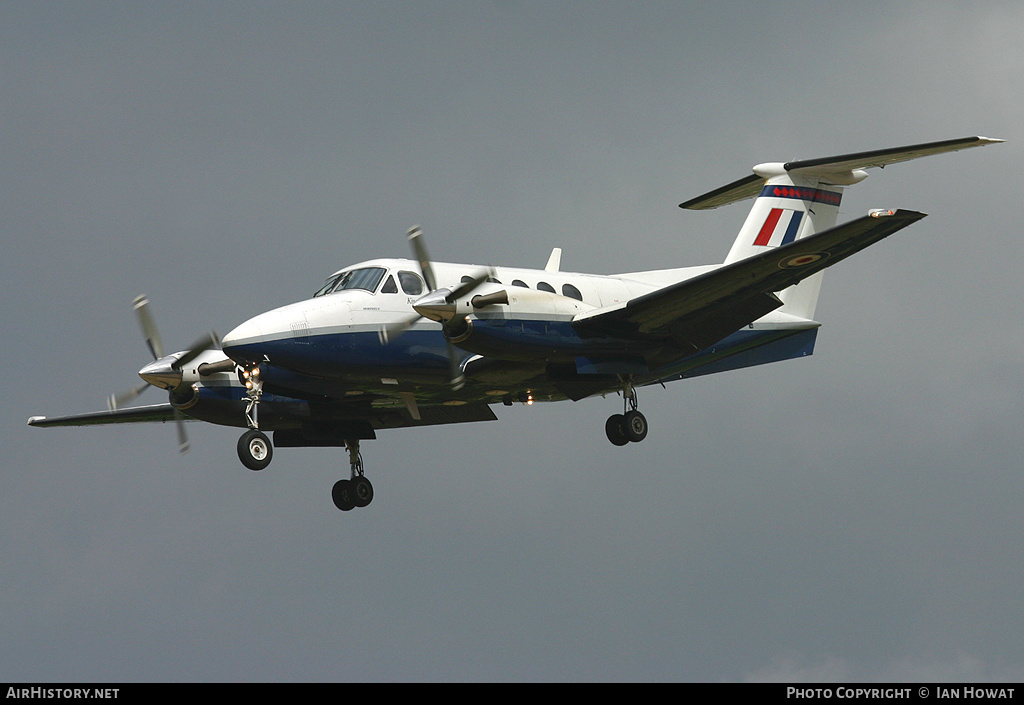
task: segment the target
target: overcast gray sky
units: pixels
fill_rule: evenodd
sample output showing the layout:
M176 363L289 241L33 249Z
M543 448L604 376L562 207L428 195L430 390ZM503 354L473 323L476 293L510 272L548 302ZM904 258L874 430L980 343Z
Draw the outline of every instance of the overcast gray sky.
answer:
M1018 2L494 2L253 3L0 2L0 291L3 297L0 532L0 680L851 680L1024 678L1022 419L1024 415L1020 117L1024 112L1024 8ZM332 270L375 256L406 256L405 229L422 223L436 259L542 267L552 246L564 247L563 269L607 273L721 261L750 204L701 213L681 211L677 203L748 174L755 164L976 135L1006 138L1006 144L892 166L846 192L842 220L881 206L911 208L931 216L827 272L817 315L823 323L814 357L641 390L652 433L643 444L612 448L602 428L619 399L497 408L499 423L382 432L362 450L378 496L368 509L342 514L330 502L330 485L348 470L342 451L282 448L269 470L252 474L235 457L236 429L191 424L192 453L179 457L171 425L33 430L25 418L97 410L149 360L129 302L148 293L167 348L183 347L211 326L223 333L258 312L309 296Z

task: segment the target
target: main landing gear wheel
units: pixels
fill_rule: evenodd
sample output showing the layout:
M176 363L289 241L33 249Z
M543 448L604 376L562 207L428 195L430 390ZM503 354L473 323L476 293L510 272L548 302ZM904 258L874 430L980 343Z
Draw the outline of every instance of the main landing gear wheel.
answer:
M255 471L261 470L268 466L272 460L273 450L271 442L265 434L255 429L251 429L240 437L237 446L238 456L242 463L248 468Z
M354 496L351 480L340 480L333 485L332 494L332 498L336 507L342 511L349 511L355 507Z
M370 504L373 498L373 487L369 480L363 476L359 476L350 481L350 490L353 501L356 507L364 507Z
M646 438L648 431L648 425L645 416L640 412L635 409L624 414L624 428L626 437L629 442L639 442Z
M648 424L644 415L637 410L637 394L629 376L622 378L624 403L624 413L612 415L607 419L605 427L606 434L612 445L621 446L631 442L640 442L645 439L648 433Z
M626 434L625 416L621 414L615 414L608 418L605 426L606 434L609 440L613 445L620 446L626 445L630 440Z

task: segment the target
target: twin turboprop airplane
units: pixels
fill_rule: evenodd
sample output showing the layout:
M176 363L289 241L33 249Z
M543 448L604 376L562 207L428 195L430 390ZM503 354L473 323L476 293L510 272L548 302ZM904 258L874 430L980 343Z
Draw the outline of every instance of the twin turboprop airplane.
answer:
M822 270L926 216L907 210L876 210L836 227L843 188L867 178L865 169L1003 141L982 137L970 137L818 159L756 165L752 174L680 205L701 211L753 197L754 205L722 264L607 275L560 272L560 249L554 248L544 270L431 263L419 228L408 232L415 259L377 259L337 270L310 299L269 311L244 322L218 342L215 334L202 338L185 351L165 354L145 297L137 298L134 307L154 361L138 371L146 385L110 399L107 411L53 418L32 416L31 426L60 426L177 420L181 450L187 449L183 419L247 428L236 444L240 461L256 471L270 464L274 447L333 446L348 449L351 476L334 484L332 497L340 511L365 506L373 499L373 487L364 474L359 441L375 438L378 429L496 420L490 404L562 400L617 393L623 397L623 412L609 416L604 430L615 446L644 440L649 424L638 408L639 387L810 355L819 325L814 316ZM150 384L169 391L168 403L118 409Z

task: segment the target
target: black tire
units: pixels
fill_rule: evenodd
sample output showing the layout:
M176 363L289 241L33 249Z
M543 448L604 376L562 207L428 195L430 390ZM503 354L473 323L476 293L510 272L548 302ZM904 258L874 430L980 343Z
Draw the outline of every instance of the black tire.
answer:
M649 431L647 421L643 414L635 410L627 412L624 416L624 432L629 442L639 442L645 439Z
M240 436L237 446L238 456L244 466L252 470L257 471L262 470L270 464L273 454L273 447L268 437L258 430L252 429Z
M370 504L373 498L374 492L373 487L369 480L361 476L350 481L350 496L353 502L356 507L364 507Z
M351 487L352 483L348 480L340 480L333 485L332 494L332 498L336 507L342 511L348 511L352 509L356 506L353 500L354 495Z
M605 428L607 437L612 444L618 446L625 445L630 441L626 434L626 430L625 417L620 414L610 416L607 420Z

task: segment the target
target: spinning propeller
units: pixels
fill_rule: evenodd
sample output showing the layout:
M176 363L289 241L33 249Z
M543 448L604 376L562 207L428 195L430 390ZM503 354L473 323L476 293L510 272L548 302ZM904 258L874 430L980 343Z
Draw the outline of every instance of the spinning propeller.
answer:
M108 396L107 405L109 410L115 410L125 403L137 397L150 386L157 386L168 390L173 405L176 393L182 393L188 385L183 380L182 368L206 350L217 347L220 343L217 334L213 331L196 340L187 350L165 356L160 336L149 308L149 300L142 294L134 300L133 304L136 316L154 360L138 371L145 383L139 387ZM184 425L184 417L176 407L174 411L180 452L188 451L189 445Z
M404 320L384 326L380 332L381 341L385 343L399 336L422 317L439 322L445 327L447 340L447 332L456 319L457 302L471 293L492 276L493 270L484 270L453 289L445 288L437 288L437 283L426 247L421 227L415 226L408 231L408 239L429 292L412 303L416 314ZM464 378L454 345L449 340L447 344L452 390L458 390L464 385Z

